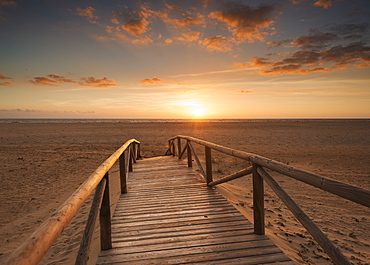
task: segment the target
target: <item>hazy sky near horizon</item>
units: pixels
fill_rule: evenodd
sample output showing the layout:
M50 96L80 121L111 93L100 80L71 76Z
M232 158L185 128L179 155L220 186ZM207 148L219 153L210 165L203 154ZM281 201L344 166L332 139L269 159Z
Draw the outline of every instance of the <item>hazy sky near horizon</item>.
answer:
M229 1L225 0L147 1L101 0L88 1L38 0L0 0L0 118L250 118L370 118L370 0L251 0Z

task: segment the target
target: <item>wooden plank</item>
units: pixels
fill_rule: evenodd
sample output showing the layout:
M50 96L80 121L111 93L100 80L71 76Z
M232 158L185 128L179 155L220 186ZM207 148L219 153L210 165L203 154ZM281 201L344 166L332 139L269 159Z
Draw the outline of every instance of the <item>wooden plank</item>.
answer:
M227 259L234 258L247 258L242 260L247 260L258 255L264 255L263 260L266 260L266 255L268 258L268 254L277 254L280 256L280 260L285 261L289 259L279 251L275 246L271 246L271 241L263 242L258 245L258 247L248 247L248 242L239 242L228 244L219 244L215 245L190 247L184 250L174 249L166 249L162 250L133 253L117 253L113 256L106 256L108 258L100 257L97 264L104 264L107 259L109 264L109 262L123 262L123 264L135 262L135 264L146 264L150 263L155 264L172 264L187 263L200 262L207 260L208 264L215 264L212 262L219 260L227 264ZM272 256L275 261L279 261L275 255Z
M148 161L149 166L160 167L160 170L145 170L145 160L138 160L137 164L141 166L140 173L136 169L130 175L128 180L129 192L121 195L112 223L113 249L102 251L97 264L169 264L206 262L207 264L237 262L241 264L246 264L250 261L264 262L270 260L285 262L290 261L265 235L257 235L253 233L253 225L215 190L206 186L203 178L187 167L187 163L174 158L165 158ZM171 167L164 167L161 163L170 163Z
M136 225L132 224L131 226L119 225L115 225L112 229L112 230L117 231L117 230L122 231L131 231L135 229L137 230L146 229L154 229L166 227L170 228L177 227L188 227L201 224L221 223L224 224L231 222L245 220L245 218L241 216L226 216L222 217L221 217L213 222L210 222L209 219L191 220L174 222L170 223L166 223L165 226L161 223L157 223L147 224L137 223Z
M172 237L184 235L191 235L202 234L206 233L210 234L214 232L234 231L246 231L247 224L241 222L235 222L230 224L222 226L221 224L196 225L187 229L183 227L179 227L167 228L167 227L149 230L139 231L131 231L121 232L119 229L116 233L117 238L120 242L127 241L159 238ZM249 230L253 230L253 227L250 227Z
M135 208L135 206L130 208L118 209L116 212L116 216L123 214L130 214L134 215L139 214L153 213L153 208L155 208L155 213L161 214L169 211L176 212L181 210L186 211L192 210L211 209L233 209L233 206L232 206L226 202L220 201L218 202L203 202L184 204L176 204L170 205L162 204L153 206L151 205L144 205L140 208Z

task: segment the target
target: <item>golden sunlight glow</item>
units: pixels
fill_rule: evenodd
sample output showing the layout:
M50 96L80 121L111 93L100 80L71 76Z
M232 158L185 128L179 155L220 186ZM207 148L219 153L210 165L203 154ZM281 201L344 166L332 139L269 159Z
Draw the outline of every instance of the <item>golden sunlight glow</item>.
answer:
M205 113L206 115L206 109L204 105L204 104L194 100L183 100L178 104L184 107L184 111L187 112L193 116L199 117L204 115Z
M202 106L196 106L190 109L190 113L194 115L195 116L199 116L197 117L204 115L206 112L204 107Z

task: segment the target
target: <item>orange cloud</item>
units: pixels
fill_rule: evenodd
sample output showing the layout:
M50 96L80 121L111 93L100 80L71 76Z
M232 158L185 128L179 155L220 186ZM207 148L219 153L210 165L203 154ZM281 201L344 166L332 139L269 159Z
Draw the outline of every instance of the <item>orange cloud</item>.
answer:
M67 78L64 77L57 74L51 74L46 76L40 77L34 77L30 82L36 85L45 86L60 86L61 84L68 83L73 83L77 84L81 86L100 87L107 87L116 86L115 81L107 78L106 77L102 78L96 78L92 77L82 78L78 82L74 80Z
M139 38L149 30L149 23L148 18L152 16L150 10L144 5L139 5L139 11L126 11L128 12L120 11L113 11L114 18L110 21L117 25L121 25L121 28L126 31L130 34L134 36Z
M200 32L192 31L188 32L181 33L181 36L176 38L178 40L190 42L195 41L199 39L201 34Z
M130 21L122 25L122 28L128 32L129 33L137 37L141 37L141 35L147 32L149 23L144 17L143 19L133 20Z
M102 88L106 88L114 86L118 86L115 84L115 80L106 78L107 77L101 78L88 77L86 78L81 78L80 82L79 80L79 85L82 86L97 87Z
M242 90L236 91L239 93L244 93L249 94L247 93L252 93L255 91Z
M208 38L198 42L207 48L206 49L210 51L223 52L228 52L232 51L232 45L229 40L225 37L221 36L217 35L219 36L215 36Z
M164 82L160 79L155 77L151 79L145 79L140 82L140 84L145 85L149 85L161 83Z
M36 85L47 86L59 86L59 84L68 83L77 83L71 79L66 78L62 76L60 76L56 74L50 74L50 75L42 77L34 77L34 79L32 80L30 80L30 82Z
M0 0L0 8L1 6L8 7L14 7L16 6L16 2L11 0Z
M34 77L34 79L32 80L30 80L30 82L36 85L45 86L59 86L58 83L58 81L51 79L53 78L45 77Z
M137 39L135 39L131 41L134 44L142 44L146 45L150 43L153 43L153 39L151 37L147 36Z
M0 74L0 86L9 86L13 84L12 82L4 81L6 80L11 79L13 78L7 77L3 74Z
M187 18L179 19L174 19L172 20L175 25L181 27L186 27L198 25L202 23L202 20L190 17L185 17Z
M77 8L77 15L84 17L91 23L95 24L98 22L96 21L99 17L95 15L94 16L95 9L92 7L88 7L84 9L80 8Z
M271 17L276 9L276 7L272 5L261 5L256 8L251 7L240 3L228 3L222 11L215 11L210 13L209 17L217 20L226 24L233 35L237 40L242 41L247 41L251 42L255 40L264 40L264 35L268 32L261 32L262 29L267 28L268 29L274 22Z
M298 50L292 53L280 54L277 58L268 60L262 57L252 57L252 62L246 63L238 63L237 66L245 68L252 66L261 68L261 73L266 74L306 74L314 72L324 72L345 69L350 66L361 68L370 67L370 47L364 37L369 29L369 24L340 24L331 27L327 27L326 32L322 32L325 28L318 29L311 29L309 35L299 37L293 40L289 40L291 44L290 48L296 47ZM271 47L288 42L285 40L272 43Z
M5 13L3 9L9 8L13 8L17 6L16 2L11 0L0 0L0 21L3 20L7 20L7 16L6 11Z
M333 3L337 1L340 1L338 0L320 0L316 2L315 1L314 6L320 7L324 7L322 8L328 9L332 4Z
M74 83L76 82L71 79L67 78L66 78L62 76L60 76L57 74L51 74L47 76L50 78L52 78L59 83Z

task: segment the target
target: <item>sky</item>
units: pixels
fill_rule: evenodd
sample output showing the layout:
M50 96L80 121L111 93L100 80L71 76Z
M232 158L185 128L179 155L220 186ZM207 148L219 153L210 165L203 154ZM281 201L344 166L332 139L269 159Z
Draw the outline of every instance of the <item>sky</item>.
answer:
M189 0L137 1L115 0L0 0L0 118L53 118L186 119L200 118L217 119L290 118L370 118L370 0L234 0Z

